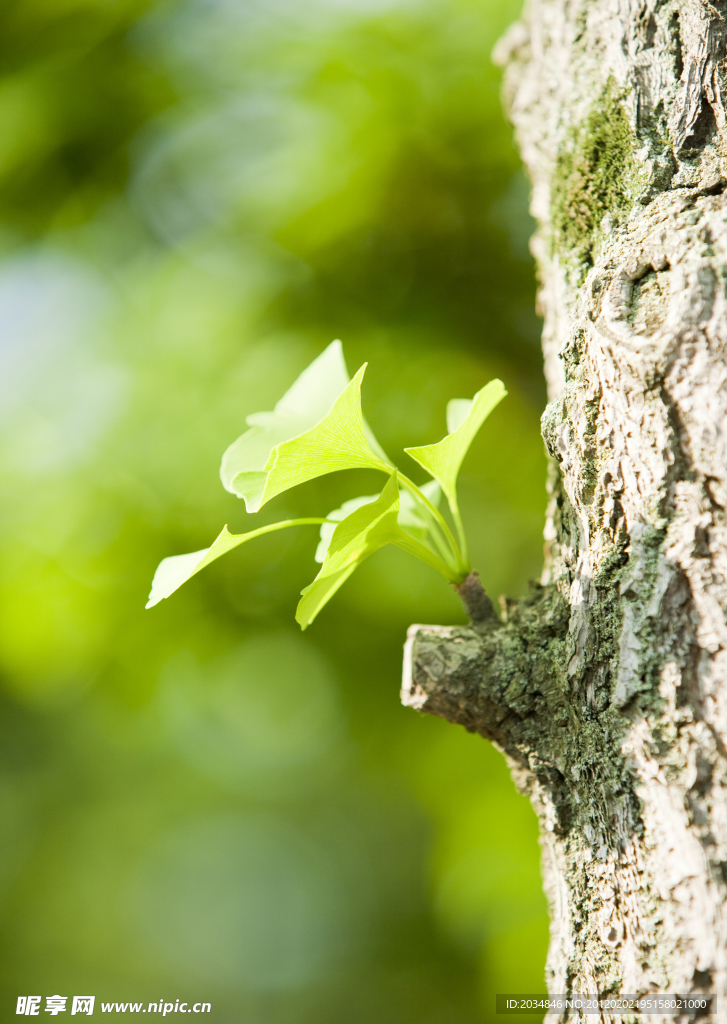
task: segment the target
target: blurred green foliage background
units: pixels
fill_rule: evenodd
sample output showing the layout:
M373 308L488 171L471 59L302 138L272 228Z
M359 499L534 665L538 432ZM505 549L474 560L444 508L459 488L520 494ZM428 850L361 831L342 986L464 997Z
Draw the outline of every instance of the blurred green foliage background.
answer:
M503 378L511 395L486 424L464 467L460 489L474 562L491 592L521 593L540 568L545 466L537 419L544 403L525 184L501 109L491 46L520 10L512 0L4 0L0 18L0 671L2 686L0 915L5 950L0 961L3 1019L10 1019L18 994L96 994L99 1000L210 999L215 1021L263 1024L465 1024L493 1020L495 991L542 991L547 928L533 811L513 787L501 756L481 739L399 707L401 648L410 621L464 622L454 594L435 573L390 548L371 558L304 635L292 621L298 593L316 574L314 528L263 537L211 567L160 608L143 611L151 576L162 556L206 547L226 521L235 532L250 528L243 504L224 492L217 477L220 453L244 429L244 415L268 407L332 338L341 336L351 372L367 358L364 409L385 449L406 464L401 448L439 440L449 397L469 397L494 375ZM325 513L347 497L376 490L381 478L361 472L319 479L273 501L253 522Z

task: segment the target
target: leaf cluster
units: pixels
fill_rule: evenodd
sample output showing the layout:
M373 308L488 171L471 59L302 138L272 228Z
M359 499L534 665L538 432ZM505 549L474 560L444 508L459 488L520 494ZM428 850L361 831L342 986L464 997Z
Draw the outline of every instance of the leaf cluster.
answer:
M322 567L313 582L303 590L295 618L304 630L365 558L391 543L431 566L452 583L461 583L471 571L455 485L461 464L480 426L506 393L502 381L492 380L471 399L453 399L447 407L447 435L438 443L404 450L433 478L420 488L392 464L362 415L361 389L366 363L349 379L340 341L336 340L303 372L271 411L250 414L246 419L247 429L223 454L220 473L224 488L244 501L247 512L255 514L272 498L306 481L343 469L366 468L383 472L388 477L380 494L352 498L326 516L282 521L240 534L231 534L225 526L210 548L165 558L157 568L146 608L152 607L170 595L195 574L228 551L259 536L293 526L319 525L320 538L315 557ZM457 537L438 507L442 494L447 499Z

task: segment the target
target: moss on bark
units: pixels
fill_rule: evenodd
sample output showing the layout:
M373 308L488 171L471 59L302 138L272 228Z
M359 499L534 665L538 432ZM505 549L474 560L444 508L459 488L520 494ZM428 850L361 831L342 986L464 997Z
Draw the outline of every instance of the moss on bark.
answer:
M604 91L591 108L585 122L575 131L558 155L551 185L551 209L554 249L567 255L569 260L591 265L598 241L626 217L636 198L641 182L634 156L636 137L622 102L623 96L610 78Z

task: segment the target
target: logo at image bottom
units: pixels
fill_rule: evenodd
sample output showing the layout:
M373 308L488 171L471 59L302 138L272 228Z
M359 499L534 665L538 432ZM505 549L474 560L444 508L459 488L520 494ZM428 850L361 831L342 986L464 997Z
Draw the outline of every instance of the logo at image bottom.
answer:
M18 996L16 1010L16 1015L39 1015L41 1004L43 997L39 996ZM78 1014L93 1015L95 996L73 996L70 1009L71 1015ZM45 997L46 1004L43 1010L55 1016L62 1012L67 1012L67 1002L69 997L57 995Z

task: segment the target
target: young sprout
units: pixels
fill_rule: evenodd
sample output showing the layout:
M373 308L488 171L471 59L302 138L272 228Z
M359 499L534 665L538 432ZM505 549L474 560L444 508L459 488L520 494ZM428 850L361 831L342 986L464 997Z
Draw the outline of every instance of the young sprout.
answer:
M457 588L473 621L484 620L494 614L468 559L466 539L457 500L456 481L463 460L483 421L507 393L501 381L492 380L471 399L454 399L447 404L447 435L437 444L404 449L433 478L420 488L394 466L375 438L362 415L360 389L367 363L349 380L340 341L334 341L300 376L270 412L253 413L245 419L249 428L224 452L220 473L224 488L243 499L248 513L256 513L273 497L301 483L332 472L354 468L379 469L387 478L380 494L352 498L326 516L286 520L240 534L230 534L226 525L209 549L165 558L157 568L146 607L150 608L166 598L201 569L231 549L264 534L299 525L319 525L320 539L315 557L322 565L317 577L302 592L295 618L304 630L365 558L391 543L436 569ZM442 493L447 500L456 532L456 538L439 508Z

